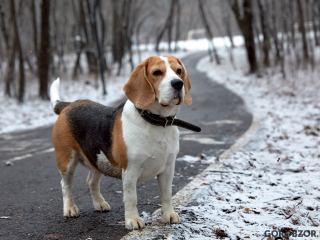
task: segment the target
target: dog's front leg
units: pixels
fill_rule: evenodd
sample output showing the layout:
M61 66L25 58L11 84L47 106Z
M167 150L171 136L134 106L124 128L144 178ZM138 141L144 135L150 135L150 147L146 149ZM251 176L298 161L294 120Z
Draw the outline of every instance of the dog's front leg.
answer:
M142 229L144 225L139 216L137 206L137 197L136 186L138 177L127 169L124 173L124 170L122 174L123 182L123 198L125 210L125 224L126 228L131 230L138 229Z
M161 194L162 207L161 209L163 217L162 216L162 221L165 223L179 223L180 221L179 215L175 212L172 206L172 199L171 201L172 195L172 182L174 173L174 169L175 163L173 162L166 170L164 173L158 175L157 177L160 190Z

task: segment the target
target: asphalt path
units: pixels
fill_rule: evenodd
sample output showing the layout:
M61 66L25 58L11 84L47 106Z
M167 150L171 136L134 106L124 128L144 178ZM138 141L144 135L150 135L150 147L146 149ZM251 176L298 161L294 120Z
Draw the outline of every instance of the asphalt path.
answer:
M112 208L110 212L99 212L94 210L89 190L85 182L88 172L83 166L79 165L75 172L73 183L73 197L80 210L80 216L76 218L64 218L62 210L62 194L60 184L61 177L57 167L51 138L52 126L33 130L0 135L0 239L85 239L90 238L94 240L101 239L119 239L128 233L124 226L124 209L122 199L122 181L104 176L101 181L101 193ZM194 103L190 106L183 105L177 117L188 122L201 126L202 130L200 133L194 133L181 128L179 157L186 155L197 156L204 153L208 156L218 156L232 145L250 126L252 117L245 107L242 99L222 86L208 79L205 74L196 70L197 63L206 53L200 52L188 56L182 59L192 84L191 95ZM160 194L156 179L147 182L139 183L137 188L139 213L143 211L150 214L160 207ZM173 182L173 195L181 189L196 175L202 172L207 166L205 160L192 164L182 161L176 161L175 176ZM8 166L4 163L9 159L13 164Z

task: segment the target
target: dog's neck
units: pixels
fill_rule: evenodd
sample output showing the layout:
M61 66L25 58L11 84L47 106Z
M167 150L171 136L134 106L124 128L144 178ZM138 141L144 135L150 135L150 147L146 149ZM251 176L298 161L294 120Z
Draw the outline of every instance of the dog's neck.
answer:
M170 106L164 107L160 104L158 100L156 100L152 106L148 109L151 113L162 116L163 117L173 116L177 114L178 113L180 109L180 105Z

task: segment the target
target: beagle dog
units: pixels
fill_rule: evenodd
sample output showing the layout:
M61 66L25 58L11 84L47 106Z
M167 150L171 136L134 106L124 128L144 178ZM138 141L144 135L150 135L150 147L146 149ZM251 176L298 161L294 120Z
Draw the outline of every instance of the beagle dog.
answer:
M129 229L141 229L144 225L139 216L137 205L136 183L149 180L157 176L159 186L161 193L162 209L162 222L167 223L180 223L180 218L173 208L171 199L172 195L172 182L174 174L175 160L179 150L179 129L173 125L157 126L141 118L141 111L147 111L153 115L157 115L162 118L169 117L173 119L183 102L189 105L193 102L189 93L191 86L186 70L181 60L173 56L154 56L145 60L136 67L123 88L128 100L116 108L107 107L89 100L80 100L73 102L60 102L59 93L60 79L55 80L50 88L51 102L54 112L59 116L54 126L52 135L58 167L62 177L61 183L63 198L63 216L76 217L80 214L74 201L71 190L73 175L78 162L90 169L86 182L89 186L92 197L94 208L99 211L109 211L110 207L100 192L100 178L102 174L123 180L123 198L125 210L125 226Z

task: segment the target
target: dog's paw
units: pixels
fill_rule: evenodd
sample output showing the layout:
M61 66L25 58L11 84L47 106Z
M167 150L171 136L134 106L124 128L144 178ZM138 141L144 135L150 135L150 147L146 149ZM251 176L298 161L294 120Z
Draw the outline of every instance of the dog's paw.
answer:
M142 222L140 218L129 218L131 219L126 219L125 224L126 228L129 230L142 229L144 227L144 223Z
M77 206L74 206L64 209L64 216L69 217L78 217L80 213L78 208Z
M163 213L162 222L167 223L178 223L180 222L180 218L178 214L173 211L171 212L165 212Z
M110 206L106 201L102 201L104 202L94 203L94 206L95 210L103 212L101 211L108 211L110 210Z

